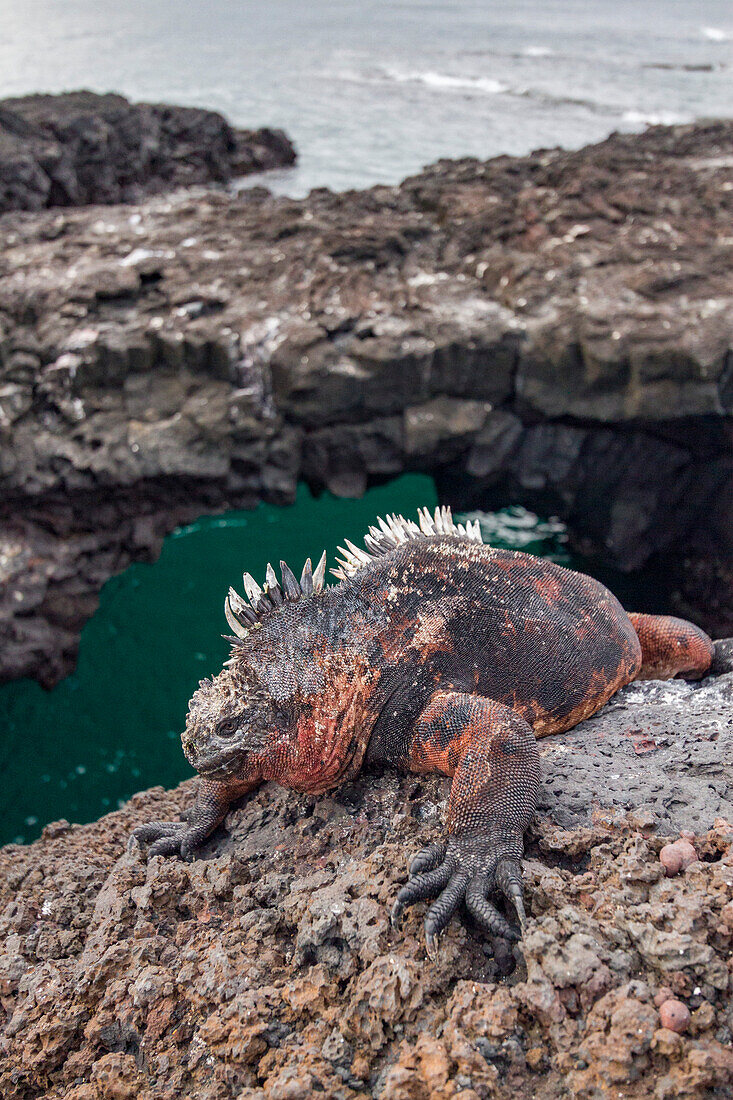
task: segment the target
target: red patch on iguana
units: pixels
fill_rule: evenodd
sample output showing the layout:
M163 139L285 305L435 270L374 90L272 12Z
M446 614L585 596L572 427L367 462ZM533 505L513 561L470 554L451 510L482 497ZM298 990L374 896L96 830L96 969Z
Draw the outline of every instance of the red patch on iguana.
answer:
M562 589L558 580L552 576L542 576L533 579L532 585L535 590L549 606L555 603L562 597Z

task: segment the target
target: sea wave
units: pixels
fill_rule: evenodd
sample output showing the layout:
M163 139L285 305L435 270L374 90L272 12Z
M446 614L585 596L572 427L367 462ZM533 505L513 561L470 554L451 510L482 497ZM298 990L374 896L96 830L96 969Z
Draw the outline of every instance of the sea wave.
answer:
M554 56L554 52L550 47L530 45L525 47L519 52L519 56L531 58L544 58Z
M419 84L437 90L447 90L466 91L492 95L499 94L509 91L508 86L499 81L489 77L465 76L458 76L434 71L404 70L389 68L385 68L384 75L398 83Z
M647 112L631 109L624 112L622 118L624 122L634 125L678 125L692 121L692 116L686 116L678 113L666 111L654 112Z
M683 63L661 62L643 62L640 68L674 72L699 73L711 73L717 70L726 68L726 65L720 62L714 63Z
M457 76L434 71L404 70L395 68L385 67L383 73L385 79L401 84L418 84L437 92L448 91L474 92L479 94L504 95L515 98L526 99L551 107L579 107L593 113L619 116L624 112L622 107L589 98L560 95L540 89L526 86L511 86L489 77L469 76Z
M512 86L492 77L473 75L459 75L432 70L409 69L386 65L381 65L358 71L342 71L332 75L339 79L360 83L381 84L394 84L402 86L419 86L436 93L461 93L471 95L505 96L517 99L525 99L546 107L579 108L591 114L617 119L631 125L673 125L691 121L691 117L670 111L660 110L645 111L620 104L587 97L558 94L532 86Z
M549 107L579 107L593 114L612 115L619 113L619 108L612 104L587 98L560 95L534 88L518 88L509 90L508 94L516 97L533 101Z
M712 42L727 42L732 38L731 33L720 28L714 27L701 27L700 32L701 36L705 39Z

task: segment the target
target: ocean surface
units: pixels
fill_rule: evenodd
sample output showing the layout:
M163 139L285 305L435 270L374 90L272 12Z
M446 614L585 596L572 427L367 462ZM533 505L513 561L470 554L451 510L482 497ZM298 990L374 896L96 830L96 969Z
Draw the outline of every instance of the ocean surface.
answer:
M517 0L512 5L470 0L123 0L0 0L0 96L84 88L119 91L132 98L213 107L243 126L282 126L295 140L301 158L296 168L268 176L272 189L298 196L319 185L341 190L383 182L394 183L441 157L521 154L542 146L578 147L617 130L639 130L647 124L733 114L733 3L723 0Z

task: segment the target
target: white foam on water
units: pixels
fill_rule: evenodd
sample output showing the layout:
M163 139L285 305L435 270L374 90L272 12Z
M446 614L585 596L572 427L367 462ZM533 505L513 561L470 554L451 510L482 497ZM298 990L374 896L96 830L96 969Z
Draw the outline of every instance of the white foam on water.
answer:
M520 52L522 56L530 58L543 58L553 56L554 52L550 47L530 45L522 49Z
M436 91L466 91L492 95L504 93L509 90L508 86L495 79L487 77L459 76L432 71L404 70L393 68L384 68L384 75L398 83L408 83L421 84Z
M631 109L624 112L622 117L624 122L636 125L642 124L653 125L678 125L691 121L691 117L667 111L653 112L647 112Z
M725 42L731 40L731 34L723 29L715 27L701 27L700 32L701 36L708 41L717 42Z

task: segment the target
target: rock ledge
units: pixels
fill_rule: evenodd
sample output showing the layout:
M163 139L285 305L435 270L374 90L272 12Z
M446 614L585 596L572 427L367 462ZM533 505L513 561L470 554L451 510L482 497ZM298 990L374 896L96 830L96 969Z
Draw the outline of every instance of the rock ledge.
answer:
M597 718L543 744L545 783L541 813L529 838L526 876L531 921L512 976L501 978L477 934L453 921L442 941L437 964L425 960L419 906L409 911L399 932L391 931L387 915L411 851L437 836L446 785L438 779L367 775L332 796L315 799L267 786L229 816L202 858L190 864L123 854L128 831L146 818L175 816L194 798L194 780L169 793L157 788L136 795L125 808L85 827L56 822L35 845L0 849L0 999L6 1020L0 1036L0 1092L6 1100L134 1100L163 1100L194 1095L202 1100L306 1100L315 1094L336 1100L471 1100L527 1098L588 1100L702 1098L721 1100L733 1094L731 947L733 943L733 847L730 707L733 673L696 685L647 683L626 688ZM658 856L670 825L693 828L697 860L675 878L666 877ZM647 777L623 798L613 779L635 767ZM681 761L672 776L665 741L681 737ZM603 763L592 787L587 780L588 760ZM700 727L704 751L694 754L693 726Z

